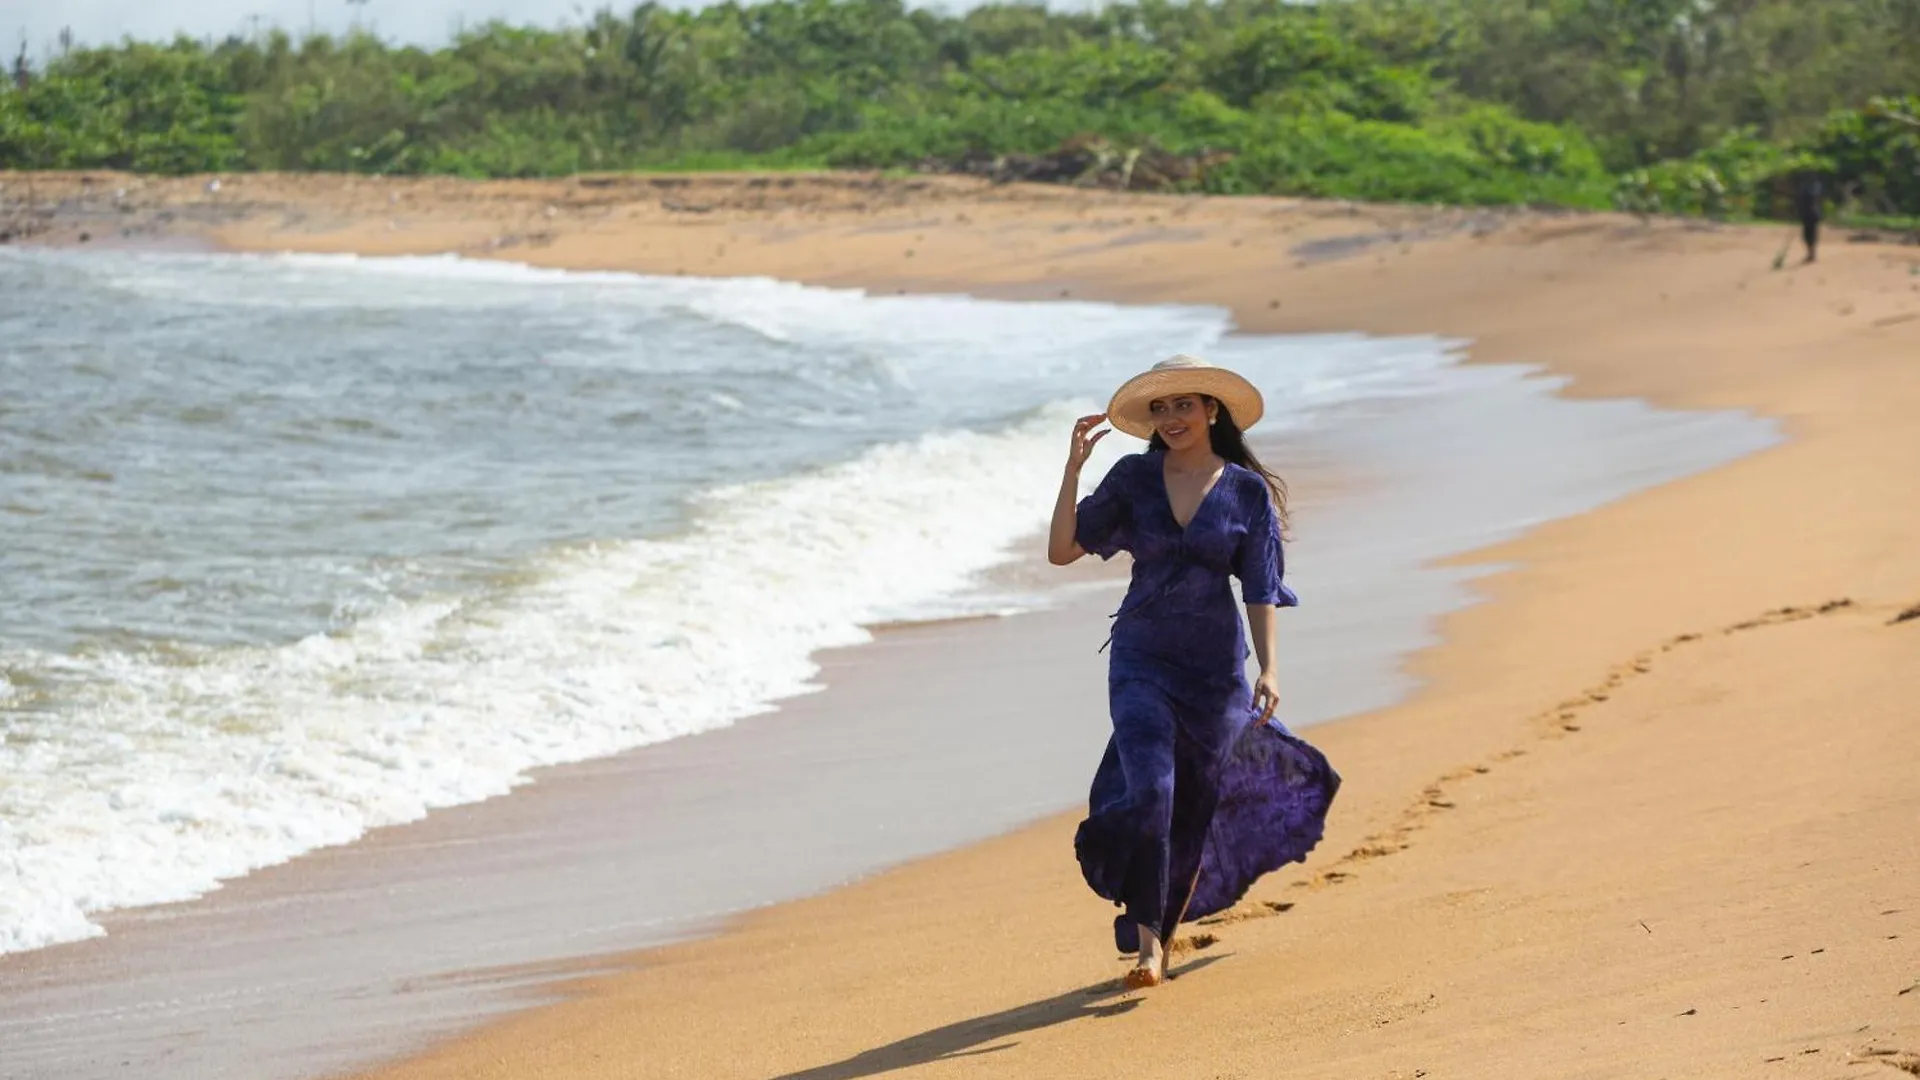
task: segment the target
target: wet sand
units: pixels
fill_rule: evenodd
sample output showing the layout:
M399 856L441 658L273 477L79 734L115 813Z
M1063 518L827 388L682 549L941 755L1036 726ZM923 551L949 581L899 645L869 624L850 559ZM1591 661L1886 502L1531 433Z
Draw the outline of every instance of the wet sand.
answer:
M382 1073L400 1076L861 1076L915 1070L994 1076L1540 1075L1894 1076L1920 1053L1919 800L1913 671L1920 669L1920 578L1920 281L1913 249L1833 243L1820 266L1770 271L1782 233L1606 218L1383 210L1258 200L1210 202L1007 189L878 190L863 203L728 205L744 182L685 187L576 208L565 185L311 185L265 177L251 198L283 201L218 234L229 245L380 252L470 250L519 234L510 257L552 265L778 276L880 287L1224 303L1249 330L1425 332L1472 338L1474 359L1540 362L1575 379L1568 393L1641 396L1662 405L1752 409L1783 420L1790 442L1716 471L1639 494L1475 554L1485 603L1446 618L1442 640L1410 665L1426 686L1411 702L1311 730L1348 779L1329 839L1305 870L1274 875L1236 913L1195 931L1182 977L1157 993L1122 995L1102 946L1107 908L1085 892L1067 855L1072 814L740 921L720 937L604 961L616 973L577 982L564 1003L515 1016ZM1098 688L1082 679L1022 686L1036 714L1085 709ZM412 219L367 220L381 195L424 204ZM949 665L987 659L948 644Z

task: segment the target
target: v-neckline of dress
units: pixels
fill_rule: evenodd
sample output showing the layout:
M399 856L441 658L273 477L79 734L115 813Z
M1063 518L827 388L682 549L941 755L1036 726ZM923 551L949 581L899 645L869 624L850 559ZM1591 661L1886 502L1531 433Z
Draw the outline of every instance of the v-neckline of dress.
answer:
M1163 452L1158 463L1158 475L1164 504L1177 530L1184 536L1199 518L1215 491L1224 480L1233 463L1229 461L1225 461L1197 502L1191 515L1186 523L1181 523L1173 506L1171 491L1166 475L1166 458Z

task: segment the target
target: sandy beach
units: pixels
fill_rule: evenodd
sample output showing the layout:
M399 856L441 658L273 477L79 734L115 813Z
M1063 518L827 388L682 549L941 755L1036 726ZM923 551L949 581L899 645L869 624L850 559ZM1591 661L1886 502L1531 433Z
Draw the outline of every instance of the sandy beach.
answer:
M1788 441L1723 468L1649 490L1472 555L1484 603L1451 615L1410 667L1423 686L1407 703L1309 729L1346 778L1327 840L1306 866L1268 877L1239 909L1189 931L1170 986L1123 994L1104 937L1109 910L1077 878L1070 814L738 920L716 937L600 960L565 996L366 1075L385 1077L858 1077L875 1075L1245 1077L1866 1077L1920 1072L1920 712L1920 248L1833 236L1817 265L1772 267L1787 230L1601 216L1129 195L916 178L715 176L492 183L252 176L166 181L100 176L0 176L6 199L41 208L12 229L52 243L212 242L228 249L493 256L543 266L709 276L756 275L874 290L1221 305L1249 332L1435 334L1468 340L1471 361L1536 363L1570 379L1566 395L1639 397L1664 407L1742 409L1780 421ZM1034 713L1097 709L1103 689L1081 666L1071 679L1028 675ZM978 639L953 635L937 661L962 673L991 660ZM948 694L924 705L964 724L969 700ZM847 665L850 686L912 678Z

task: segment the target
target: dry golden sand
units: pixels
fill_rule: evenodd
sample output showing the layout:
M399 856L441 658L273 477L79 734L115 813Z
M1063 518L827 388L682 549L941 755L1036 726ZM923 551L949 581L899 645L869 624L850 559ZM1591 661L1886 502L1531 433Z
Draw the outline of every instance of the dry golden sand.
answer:
M1821 264L1770 269L1785 231L1637 222L1633 218L1377 208L1291 201L1126 196L933 180L719 177L499 184L242 177L209 194L196 182L140 182L111 213L129 229L210 233L235 248L488 254L552 266L777 277L871 288L1223 304L1250 331L1430 332L1471 338L1474 359L1542 363L1575 379L1570 394L1640 396L1666 406L1741 407L1782 419L1789 442L1723 469L1646 492L1474 556L1511 567L1481 582L1489 602L1446 619L1443 642L1413 660L1428 687L1406 705L1310 730L1348 779L1326 843L1306 867L1271 876L1234 913L1192 930L1173 984L1124 994L1102 943L1109 911L1077 879L1067 817L748 918L722 937L622 958L618 973L582 981L567 1001L516 1016L374 1075L393 1078L1014 1076L1021 1077L1893 1077L1920 1066L1920 618L1898 620L1920 597L1920 251L1832 237ZM48 235L86 223L126 178L41 177L38 197L70 200Z

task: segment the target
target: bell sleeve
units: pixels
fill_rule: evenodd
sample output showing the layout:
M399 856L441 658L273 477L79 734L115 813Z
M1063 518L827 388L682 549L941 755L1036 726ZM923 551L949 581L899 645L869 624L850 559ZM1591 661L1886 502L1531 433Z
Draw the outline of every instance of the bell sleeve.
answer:
M1234 572L1241 582L1243 602L1249 604L1267 604L1279 607L1298 606L1298 596L1283 583L1284 555L1277 512L1264 483L1260 483L1246 530L1235 557Z
M1074 539L1081 548L1106 560L1118 552L1130 548L1130 502L1126 490L1126 477L1131 457L1116 461L1092 493L1077 503Z

